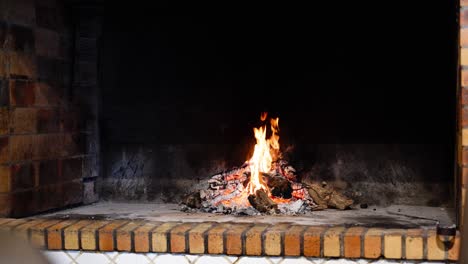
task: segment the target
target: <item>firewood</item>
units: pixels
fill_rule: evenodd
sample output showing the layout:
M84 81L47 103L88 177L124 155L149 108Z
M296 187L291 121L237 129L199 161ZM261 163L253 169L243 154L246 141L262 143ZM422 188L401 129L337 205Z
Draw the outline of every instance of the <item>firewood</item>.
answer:
M272 175L264 173L263 172L264 177L266 180L267 185L270 189L270 191L273 196L288 199L292 198L292 194L293 190L291 186L291 184L287 179L280 175Z
M278 209L277 204L272 201L268 196L268 194L264 191L260 189L255 192L256 193L248 196L248 200L253 207L257 210L262 213L268 213L272 214L277 213Z
M330 207L339 209L343 210L349 208L354 202L352 199L348 198L335 190L332 193L329 201L328 204Z
M334 208L343 210L349 208L354 202L353 200L348 198L331 187L324 183L320 184L315 183L307 185L308 191L314 202L318 205L318 209Z

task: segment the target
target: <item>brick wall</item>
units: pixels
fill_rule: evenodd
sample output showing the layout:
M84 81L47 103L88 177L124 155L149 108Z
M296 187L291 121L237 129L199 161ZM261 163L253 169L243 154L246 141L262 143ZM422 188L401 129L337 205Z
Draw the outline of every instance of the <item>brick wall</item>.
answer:
M87 116L83 117L79 97L72 87L74 45L73 22L63 1L21 0L1 0L0 6L0 215L18 217L76 204L83 203L86 179L96 175L90 167L89 142L88 138L92 138L86 129ZM94 189L92 194L85 202L90 202L96 199Z

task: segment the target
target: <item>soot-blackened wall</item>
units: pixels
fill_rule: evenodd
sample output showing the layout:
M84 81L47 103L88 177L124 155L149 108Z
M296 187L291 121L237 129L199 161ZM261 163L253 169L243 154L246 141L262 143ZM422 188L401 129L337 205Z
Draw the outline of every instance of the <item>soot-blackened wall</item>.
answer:
M252 128L258 125L260 112L265 111L280 118L280 139L283 149L293 146L289 159L304 177L332 182L359 201L378 204L400 203L436 205L451 205L451 187L453 183L456 68L456 25L454 0L442 3L421 5L404 3L374 7L375 12L368 12L365 3L323 3L315 5L313 9L284 6L280 8L259 6L242 7L220 6L217 13L201 5L177 7L162 4L154 8L144 5L107 7L104 17L102 56L102 142L104 149L104 197L111 198L175 201L196 183L218 171L240 165L248 158L254 143Z

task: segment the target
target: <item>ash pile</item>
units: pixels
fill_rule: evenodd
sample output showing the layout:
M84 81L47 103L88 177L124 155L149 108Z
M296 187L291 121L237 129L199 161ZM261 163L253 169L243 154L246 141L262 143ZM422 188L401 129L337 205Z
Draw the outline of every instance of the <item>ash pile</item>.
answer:
M324 182L317 183L311 182L302 182L295 169L285 159L280 159L271 163L271 169L267 172L261 172L258 181L260 186L252 187L251 171L252 166L247 162L239 167L213 175L208 179L206 188L187 194L181 203L180 209L185 212L200 212L240 215L298 215L317 210L322 210L330 208L344 210L350 208L355 202Z

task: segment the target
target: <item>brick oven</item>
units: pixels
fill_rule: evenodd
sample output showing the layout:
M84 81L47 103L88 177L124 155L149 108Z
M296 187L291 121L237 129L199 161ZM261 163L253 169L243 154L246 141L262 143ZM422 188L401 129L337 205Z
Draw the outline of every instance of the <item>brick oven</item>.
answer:
M101 0L0 0L0 217L0 228L38 248L53 263L123 263L140 261L144 263L288 263L393 261L456 262L460 258L466 196L468 139L466 101L468 53L464 51L467 45L468 3L453 0L442 3L373 3L372 12L368 3L320 3L311 8L254 4L233 7L226 3L215 7L198 3L177 7L170 3L120 3ZM279 136L279 153L294 173L294 179L286 177L285 167L278 165L290 190L287 196L277 197L266 191L276 207L287 208L274 212L260 209L244 198L247 209L236 210L228 206L235 197L225 191L232 175L247 177L234 188L246 188L255 174L251 166L257 141L252 130L266 124L270 118L279 118L279 126L272 124L267 136ZM318 186L353 203L344 207L331 205L329 196L313 196L306 186ZM206 205L209 195L218 196L220 187L227 198L215 206ZM300 186L309 196L301 200L293 186ZM271 176L269 171L261 171L261 177ZM221 179L220 186L211 185Z

